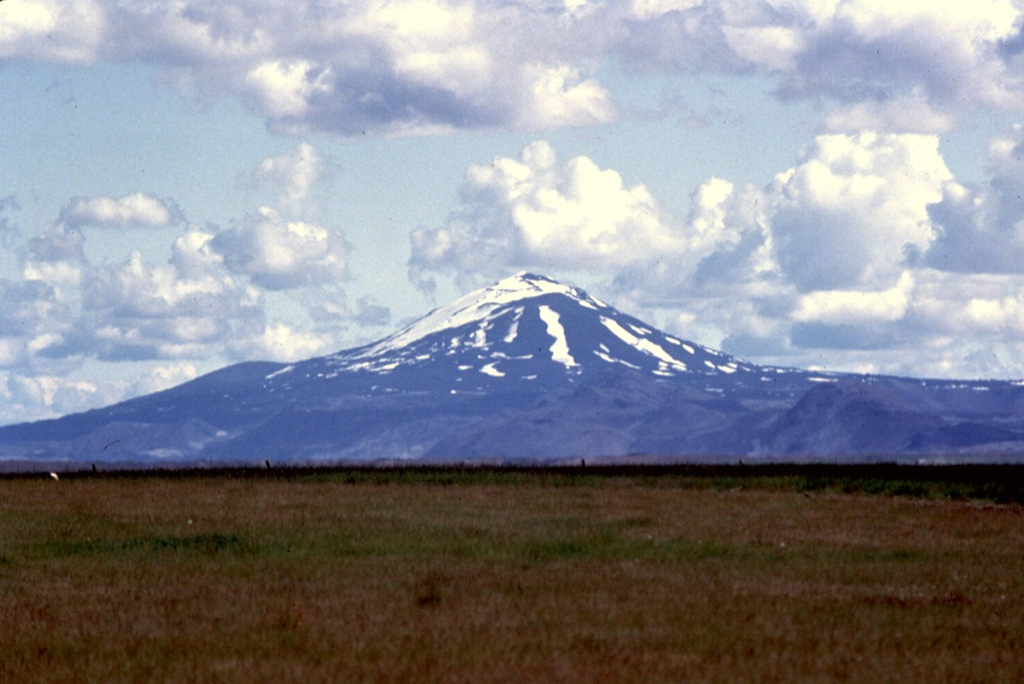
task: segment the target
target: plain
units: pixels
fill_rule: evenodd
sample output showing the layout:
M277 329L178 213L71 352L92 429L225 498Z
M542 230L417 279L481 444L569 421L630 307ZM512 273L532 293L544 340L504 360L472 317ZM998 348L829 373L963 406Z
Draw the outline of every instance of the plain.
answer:
M963 497L986 491L883 478L770 474L750 477L643 471L452 470L248 471L7 477L0 484L0 682L206 682L819 681L1024 681L1024 508Z

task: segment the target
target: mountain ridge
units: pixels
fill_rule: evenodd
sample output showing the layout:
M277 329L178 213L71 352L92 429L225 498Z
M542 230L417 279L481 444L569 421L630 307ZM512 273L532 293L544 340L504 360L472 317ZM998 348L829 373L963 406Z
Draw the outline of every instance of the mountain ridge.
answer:
M366 462L395 460L533 462L580 458L630 459L641 453L676 461L738 458L843 460L1012 459L1024 449L1024 386L1008 381L952 381L820 372L755 364L661 331L576 288L524 271L437 308L389 336L366 345L292 363L250 362L230 366L161 392L49 421L0 427L0 460L132 461L145 463Z

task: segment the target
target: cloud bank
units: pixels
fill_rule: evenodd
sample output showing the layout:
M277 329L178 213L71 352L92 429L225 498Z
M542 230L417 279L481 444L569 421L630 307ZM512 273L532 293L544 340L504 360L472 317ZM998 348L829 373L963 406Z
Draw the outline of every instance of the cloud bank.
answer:
M628 186L614 170L599 168L585 156L560 164L548 143L533 142L518 159L498 157L488 166L470 167L460 195L461 203L442 226L411 231L410 278L427 290L437 275L480 282L523 268L579 273L615 302L647 312L681 335L723 345L726 350L792 365L819 366L823 350L848 349L846 370L949 376L972 371L980 375L1024 376L1024 367L1015 360L1024 349L1024 277L1019 268L1024 221L1019 204L1024 133L1017 126L990 145L988 182L961 185L945 165L935 134L820 134L799 154L795 164L759 186L737 187L725 179L710 178L691 193L686 216L671 216L642 184Z
M139 192L119 197L81 197L70 200L51 224L26 240L12 226L10 233L21 278L0 278L0 299L6 303L0 315L0 422L57 415L160 389L196 377L198 363L210 358L293 360L337 349L338 335L351 326L379 327L390 322L390 310L365 297L349 308L340 285L349 278L349 244L339 229L288 218L266 206L227 229L201 229L189 223L175 202ZM134 248L123 261L92 263L85 250L89 240L112 231L144 233L156 228L178 231L165 263L154 262ZM284 181L281 201L304 200L322 175L322 156L305 143L296 152L261 164L259 170ZM85 380L73 378L74 371L89 361L112 363L145 362L149 368L133 380ZM294 294L293 302L305 301L313 326L299 326L268 312L269 295ZM319 315L318 297L336 300L329 322Z
M186 91L236 97L259 110L273 129L295 133L330 132L352 137L367 132L402 135L480 128L535 128L606 123L619 118L623 106L600 80L598 63L611 59L642 74L751 73L775 77L781 98L828 98L840 104L828 123L834 130L871 129L892 132L934 132L948 129L958 115L976 108L1019 108L1023 104L1021 9L1009 0L896 3L875 0L758 2L738 3L727 0L605 2L382 0L327 4L310 0L266 0L257 12L239 0L122 3L94 0L70 4L44 0L21 0L0 12L0 59L80 63L138 61L153 64Z
M240 0L80 0L14 0L0 4L0 65L34 64L81 69L104 64L142 65L190 103L225 100L263 120L270 133L292 139L295 149L230 172L237 184L270 197L232 213L223 228L189 216L170 197L123 187L55 201L52 218L31 227L14 224L19 198L0 186L0 242L11 265L0 283L0 393L8 420L47 415L104 402L192 377L204 359L293 358L332 350L349 327L388 325L391 309L367 296L346 296L358 243L318 209L332 166L318 148L322 141L527 130L535 140L517 155L485 153L468 169L447 219L408 227L410 282L427 293L443 278L469 288L526 267L572 279L682 335L764 361L895 373L1024 377L1024 205L1024 129L1013 125L989 142L980 179L956 178L942 152L947 136L986 115L1024 111L1024 8L1010 0L903 3L876 0L736 2L732 0L359 0L343 3L267 0L257 10ZM820 118L806 125L805 147L753 184L714 175L672 197L656 197L641 176L604 167L586 154L561 159L544 129L598 127L654 115L624 82L669 84L734 76L754 80L780 102L798 102ZM174 235L165 255L128 250L119 258L93 263L86 247L111 236ZM72 380L73 371L93 361L150 363L139 382Z

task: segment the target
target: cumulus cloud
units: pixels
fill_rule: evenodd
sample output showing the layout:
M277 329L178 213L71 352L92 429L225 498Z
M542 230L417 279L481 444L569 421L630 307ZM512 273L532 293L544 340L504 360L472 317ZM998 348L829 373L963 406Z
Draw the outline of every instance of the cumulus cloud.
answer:
M1005 237L1018 229L1023 211L1012 203L1020 195L1020 130L993 142L990 155L991 182L968 188L957 184L939 152L937 136L918 134L835 134L818 136L800 154L795 164L762 186L737 186L724 178L710 178L692 191L684 217L673 217L641 186L627 186L618 174L583 158L560 163L550 145L534 142L519 159L499 157L490 165L470 167L459 205L442 227L413 230L410 276L418 285L441 274L474 284L520 267L547 270L599 291L611 301L681 335L768 362L811 367L831 358L832 369L939 375L1024 375L1024 365L1015 365L1013 349L1024 349L1024 279L1012 267L1015 245ZM935 265L936 254L954 240L978 242L972 266ZM943 205L956 199L959 216ZM835 365L836 349L845 350L841 365ZM990 260L999 245L1009 253ZM938 219L958 216L957 225Z
M606 123L617 118L617 112L608 90L593 79L581 79L579 70L567 64L560 63L555 65L533 64L526 67L520 77L523 82L522 90L526 97L517 124L529 128L535 128Z
M930 3L889 3L864 0L834 6L835 10L819 18L817 35L800 57L798 76L790 79L789 87L796 92L823 91L848 99L858 99L870 91L892 94L905 93L919 85L936 103L951 103L959 98L990 106L1020 106L1019 80L997 56L997 45L1014 34L1020 11L1008 0L991 0L967 4L953 0ZM835 68L841 65L843 77L837 78Z
M296 151L281 156L264 159L251 174L251 182L260 187L276 189L288 207L298 210L302 209L316 183L323 179L327 166L325 160L310 144L303 142Z
M779 268L768 277L749 278L741 301L713 296L736 289L734 285L711 279L697 296L681 294L680 306L702 312L712 300L726 310L745 309L733 322L722 311L717 316L727 350L769 354L772 362L820 366L819 350L846 350L840 369L922 375L1021 377L1024 367L1015 356L1024 346L1024 282L1020 275L1017 235L1021 225L1020 129L1016 128L990 145L988 182L965 187L954 180L937 151L937 136L862 134L818 137L793 168L778 175L762 192L767 239L763 246ZM759 315L774 323L760 335L750 335L746 321ZM718 249L707 260L720 259Z
M83 0L70 3L59 0L20 0L3 7L0 13L0 59L17 57L60 62L80 63L94 61L101 51L107 30L106 14L102 5L94 0Z
M21 366L30 360L32 356L59 341L73 327L71 307L61 298L53 285L39 280L26 280L22 281L0 280L0 300L5 303L0 314L0 367L12 368Z
M0 313L0 369L5 369L4 381L25 411L56 412L60 406L75 411L194 376L194 360L215 357L226 359L292 359L330 350L337 332L346 325L379 326L390 321L390 310L363 296L350 308L339 285L348 276L349 245L340 233L306 222L288 222L266 207L231 230L210 233L192 226L175 238L166 263L154 263L136 249L121 263L92 264L86 256L84 227L164 226L180 221L181 213L174 205L139 192L119 198L76 199L67 204L57 220L15 248L21 267L21 280L0 279L0 299L7 304ZM341 306L336 316L324 319L313 304L296 299L301 309L323 327L311 333L292 321L267 323L264 290L314 288L327 284ZM141 376L137 384L100 382L93 390L51 380L85 363L172 360L151 370L152 376ZM302 148L292 158L299 167L318 156ZM295 184L313 182L300 167ZM319 298L329 304L330 293L324 290ZM266 165L271 172L283 167L277 164ZM63 404L52 397L69 396Z
M1021 199L1024 195L1024 128L1019 124L990 143L985 165L990 176L986 182L966 186L954 181L945 183L941 200L929 206L929 213L938 230L938 238L927 256L928 263L939 269L964 272L1003 273L1019 273L1024 253L1024 206Z
M176 238L172 246L172 253L170 261L180 278L195 279L217 273L223 266L224 258L213 249L211 242L215 235L193 228Z
M0 15L0 59L145 61L156 65L191 92L230 93L258 109L275 129L301 134L328 131L350 136L367 132L402 135L472 128L535 128L606 123L620 112L611 90L596 79L595 64L611 56L623 65L665 73L762 73L777 77L781 97L831 98L846 104L831 116L831 130L850 131L855 122L892 125L891 132L933 132L945 129L958 113L977 107L1018 108L1024 105L1024 88L1019 69L1021 9L1010 0L899 3L865 0L838 2L734 2L730 0L639 0L629 3L437 0L365 0L349 3L267 0L256 13L238 0L118 3L22 0ZM909 102L921 117L916 125L905 111Z
M825 127L833 132L885 131L895 133L940 133L952 130L955 126L955 116L947 109L943 111L937 110L927 101L918 89L909 94L896 96L882 101L868 100L837 108L828 114L825 121Z
M573 12L565 8L555 14L527 3L449 2L438 0L364 1L329 5L306 1L268 0L256 14L238 0L219 0L214 2L142 3L110 9L119 40L110 40L110 58L147 60L158 65L189 90L233 94L257 108L275 129L298 134L327 131L349 136L371 133L405 135L465 128L570 125L609 121L616 113L606 90L582 72L584 67L547 46L553 30L568 28L559 17L570 18Z
M229 345L229 349L236 358L244 359L257 358L283 362L299 360L330 351L334 351L333 346L334 340L330 335L312 332L302 332L285 323L274 323L265 326L258 334L248 338L232 341Z
M626 21L630 39L620 44L623 54L641 64L661 64L665 69L738 71L751 70L781 77L780 94L786 97L815 97L826 95L846 103L867 102L871 104L846 110L833 121L856 119L880 121L897 117L902 130L923 131L919 128L906 128L906 117L900 116L895 106L911 97L919 111L929 111L930 131L945 125L948 114L975 106L1004 108L1022 106L1021 73L1007 60L1003 46L1019 34L1021 10L1009 0L986 0L969 4L952 0L924 3L896 3L879 1L754 3L667 1L645 1L632 3L633 21Z
M84 239L80 231L60 222L49 226L38 235L30 239L20 251L23 263L68 263L78 265L86 263L84 248Z
M542 141L527 146L518 160L499 156L489 166L475 165L470 168L460 193L461 205L441 228L422 228L412 231L411 274L418 279L430 270L491 275L511 267L526 266L565 269L595 269L622 266L633 262L639 254L680 252L686 245L682 235L664 218L662 209L644 185L627 186L617 171L601 168L587 157L576 157L561 165L552 146Z
M84 248L84 239L81 231L59 222L50 226L18 248L23 278L29 281L40 281L55 286L56 297L63 298L80 284L83 271L87 264Z
M61 213L60 222L70 229L75 229L85 226L111 227L122 228L134 226L143 227L162 227L178 222L182 219L181 213L177 206L160 199L144 193L135 193L118 198L104 197L78 198L69 203Z
M905 320L913 299L913 276L907 271L895 287L881 291L859 290L820 290L800 296L790 317L793 324L789 331L789 338L795 348L878 349L896 345L901 334L895 324ZM906 338L907 332L903 332L901 337Z
M40 373L24 370L0 371L0 424L52 418L109 404L128 398L163 390L195 378L198 374L196 367L190 362L175 363L159 365L145 371L134 380L99 379L83 380L44 372Z
M946 272L932 269L921 269L916 275L915 294L911 314L917 327L933 333L941 333L960 337L980 334L994 343L993 335L1002 335L1004 341L1014 338L1024 339L1024 277L1019 274L970 274Z
M198 370L192 362L178 362L169 364L161 364L148 369L131 383L128 392L129 396L139 396L165 390L193 379L198 376Z
M158 206L147 202L82 202L72 203L60 219L21 247L23 282L0 281L0 294L11 303L0 316L0 365L16 370L30 367L39 359L97 359L107 361L202 358L219 353L240 354L234 344L267 336L262 292L257 282L262 274L231 273L226 256L215 248L216 235L192 228L175 239L168 264L152 264L136 249L123 263L92 265L86 260L82 232L71 227L74 218L94 223L102 218L109 225L140 221L143 215L159 221ZM305 228L283 227L298 234L299 247L290 247L306 260L295 267L313 269L316 278L331 270L331 254L302 246ZM270 348L253 343L247 347L254 353ZM279 278L290 277L285 268L272 272ZM252 265L235 254L233 263ZM259 241L268 236L257 233L253 239ZM302 342L300 331L292 336ZM305 341L297 349L311 346ZM309 239L325 239L318 234ZM33 377L47 374L34 372Z
M88 261L84 250L85 239L81 228L89 226L121 228L130 227L162 227L172 225L182 220L181 212L175 205L142 193L135 193L119 198L99 197L74 199L62 209L59 219L17 248L23 276L27 281L41 281L55 287L58 298L72 297L88 268Z
M953 178L938 151L938 137L913 134L878 134L867 132L854 135L825 135L814 138L795 166L781 173L763 188L741 187L721 178L711 178L691 193L689 210L684 220L669 215L643 185L627 186L615 170L603 169L584 156L559 164L552 146L540 141L527 146L519 160L499 156L488 166L471 166L461 191L461 205L440 228L419 228L412 232L411 274L415 280L425 281L433 271L490 277L516 267L602 272L614 269L619 288L666 291L714 281L752 284L756 281L782 283L804 292L861 288L877 290L894 286L909 263L927 251L935 237L927 206L941 199L943 184Z
M23 420L30 416L34 418L51 418L98 404L119 394L115 387L105 387L96 382L79 380L70 380L61 376L45 375L26 375L10 373L0 373L0 405L0 420L5 422Z
M200 316L209 311L214 311L221 315L229 316L257 303L258 295L253 289L238 285L229 278L219 278L209 275L194 277L184 277L171 266L152 266L146 263L138 250L133 250L128 259L118 266L93 268L85 288L87 296L86 305L93 310L107 309L140 317L164 318L170 313L189 316Z
M218 232L209 244L223 259L225 266L233 272L249 276L254 282L267 289L282 290L342 281L347 278L350 246L340 231L305 222L288 222L272 209L263 206L255 215L248 216L237 228Z
M307 114L311 107L310 98L317 94L329 94L334 89L329 80L331 73L330 68L319 68L313 62L302 59L274 60L265 61L250 69L245 76L245 82L264 107L269 116L276 119L297 118Z
M139 251L134 251L123 264L92 268L82 291L82 322L87 322L78 339L69 340L69 344L77 344L80 353L89 353L108 360L195 357L214 344L224 342L247 323L260 320L263 311L260 292L251 286L220 273L193 273L187 276L170 266L149 265Z
M805 153L797 166L777 176L769 189L774 204L771 225L777 260L789 279L803 290L885 286L897 279L911 256L927 250L935 236L926 206L942 198L942 184L953 178L938 150L938 137L910 134L879 135L868 131L857 135L819 135Z

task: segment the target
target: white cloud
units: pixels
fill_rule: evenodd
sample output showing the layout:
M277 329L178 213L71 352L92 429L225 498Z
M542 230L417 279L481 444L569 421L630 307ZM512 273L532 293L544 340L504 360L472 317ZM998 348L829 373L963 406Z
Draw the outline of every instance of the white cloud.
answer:
M812 55L819 59L825 55L837 61L852 44L860 54L850 64L854 84L858 80L867 85L869 79L886 80L897 85L919 81L932 98L943 103L962 97L989 106L1021 106L1020 79L1008 71L996 53L999 44L1013 36L1019 27L1020 9L1008 0L985 0L967 3L951 0L923 3L895 3L882 0L861 0L837 5L823 37L832 41L833 47L823 42ZM835 75L814 74L813 78L835 80ZM874 59L869 51L872 47L875 52Z
M804 34L798 27L773 25L731 26L726 25L722 29L725 42L729 49L744 61L772 71L790 71L795 69L797 57L806 47Z
M632 6L632 21L625 21L627 37L616 43L616 50L648 71L655 63L665 70L743 72L751 70L780 77L780 93L787 97L832 97L850 105L834 113L829 124L833 130L851 131L854 122L869 123L869 129L891 124L890 132L934 132L947 129L954 115L977 107L1018 108L1024 105L1024 82L1003 46L1019 36L1022 12L1011 0L896 2L881 0L752 2L660 0L635 1ZM925 119L915 123L911 115L915 111ZM911 102L913 111L901 111Z
M232 341L228 347L237 358L255 358L284 362L298 360L336 350L333 348L334 340L330 335L299 331L284 323L276 323L265 326L259 334L250 338Z
M285 203L290 207L296 209L302 209L316 183L322 179L326 170L326 162L316 149L304 141L295 151L281 156L264 159L252 173L251 180L258 186L278 189Z
M194 279L216 273L223 267L224 258L213 249L211 242L215 238L213 234L200 231L192 228L183 235L176 238L172 246L172 255L170 261L181 278Z
M38 235L30 239L18 249L22 272L22 277L27 281L39 281L52 286L57 299L66 300L80 284L83 271L87 264L82 233L77 228L69 228L66 224L58 222L49 226Z
M301 117L309 111L311 97L320 94L329 94L333 88L331 81L331 71L329 67L319 67L311 61L302 59L291 60L269 60L261 63L249 70L245 77L246 83L251 87L271 118Z
M328 284L337 299L344 303L340 282L347 278L349 246L340 233L306 222L285 222L275 211L265 208L230 231L210 233L191 227L174 239L167 264L153 263L135 249L123 263L92 265L87 259L81 226L163 225L181 215L177 208L138 192L118 199L103 197L70 201L56 222L15 248L21 264L21 280L0 279L0 368L8 369L3 381L17 389L25 411L47 415L61 406L75 411L183 380L196 373L193 363L200 359L294 358L326 350L345 325L380 326L390 320L390 310L362 296L353 309L346 306L329 318L319 317L315 305L296 297L295 316L309 315L321 328L311 333L291 320L267 325L263 289L317 288ZM157 361L175 360L156 367L134 384L100 382L92 393L72 384L52 384L60 373L83 364ZM283 173L300 195L319 173L320 157L303 145L295 154L272 160L262 168L268 174ZM70 397L63 405L51 398L58 395Z
M608 91L593 79L581 80L579 70L566 64L548 65L534 64L526 67L523 72L526 95L517 123L527 128L597 124L611 122L618 116Z
M1009 255L990 264L984 250L975 253L981 267L939 270L932 265L935 250L947 247L954 226L939 223L939 207L955 198L962 213L960 241L975 240L980 229L1018 230L1024 210L1014 203L1020 193L1022 133L1018 129L992 143L989 160L993 181L970 189L956 183L938 150L937 135L860 133L817 136L793 165L761 188L736 185L722 178L710 178L693 191L685 219L670 217L643 186L627 186L618 174L583 157L562 163L547 143L532 143L518 160L498 156L489 166L471 166L461 193L461 204L441 228L413 230L410 276L419 283L441 273L473 285L518 267L548 270L598 291L613 303L686 337L769 363L842 370L940 376L1024 376L1024 365L1015 355L1024 350L1024 287L1013 242L990 235L992 252L1001 244Z
M666 14L670 12L675 12L693 9L703 4L703 0L631 0L630 5L630 10L636 18L646 19L658 17Z
M928 263L940 269L964 272L999 273L1018 273L1024 258L1024 206L1021 199L1024 195L1024 126L1017 124L1009 131L991 142L986 160L986 166L990 176L989 181L968 186L952 181L945 183L941 200L929 207L929 213L938 230L938 238L927 256Z
M62 223L56 223L48 227L35 237L31 238L20 251L22 263L66 263L78 265L84 264L86 260L84 250L84 238L79 230Z
M287 222L273 209L263 207L254 215L247 217L239 227L216 234L210 243L211 247L222 256L225 266L233 272L247 275L257 284L268 289L281 290L342 281L348 277L349 246L340 231L324 228L308 222Z
M16 420L23 419L25 415L48 417L54 417L70 412L93 406L109 397L96 382L66 379L58 376L32 376L7 373L0 375L0 396L6 405L0 412L0 419Z
M493 76L493 62L483 36L477 36L477 11L470 2L448 3L431 0L412 0L404 2L375 2L364 4L347 29L370 42L383 42L395 72L417 83L438 87L461 96L474 96L487 89Z
M683 234L666 221L662 210L644 185L626 186L618 172L600 168L588 157L577 157L559 165L552 147L542 140L526 147L520 160L500 156L487 166L471 166L461 192L462 206L452 214L445 226L435 229L420 228L412 232L411 271L421 274L434 269L490 275L515 267L574 269L619 268L655 254L676 253L686 248Z
M177 363L158 365L150 368L133 382L127 392L131 396L139 396L168 389L193 379L199 374L195 364L188 362L177 362Z
M68 316L66 305L59 299L53 286L41 280L26 280L20 281L0 280L0 301L4 301L4 306L0 308L0 336L29 337L55 331L52 327L42 325L42 321L53 320Z
M830 135L817 137L797 166L777 176L769 190L773 203L771 222L776 258L788 278L803 290L842 289L859 286L873 288L894 283L913 254L926 252L935 236L926 206L941 199L942 184L953 177L938 151L938 137L908 134L880 135L868 132L857 135Z
M1024 276L1017 274L970 274L943 272L930 269L922 269L917 272L913 312L917 326L934 335L947 335L953 337L977 336L994 342L993 334L1006 335L999 341L1009 341L1016 338L1024 342Z
M93 61L99 53L106 35L106 18L100 3L90 0L77 0L71 3L58 0L18 0L4 6L0 12L0 58L27 58L48 61L79 63Z
M840 325L857 325L879 321L891 322L901 320L905 315L908 308L913 281L911 274L905 271L897 286L884 291L838 290L819 290L801 296L798 301L798 308L793 314L792 319L799 322L817 322Z
M521 127L578 124L607 120L614 110L605 89L581 74L581 65L561 57L550 38L565 30L558 17L527 5L422 0L364 1L330 5L301 1L267 0L256 14L233 0L202 3L188 2L118 7L119 25L133 30L110 52L120 59L133 57L155 62L187 86L208 93L230 92L257 106L277 130L303 134L326 130L348 136L370 132L392 135L422 134L455 129L502 126ZM567 17L573 10L561 8Z
M144 261L140 252L134 251L124 264L92 268L82 288L82 325L77 338L69 341L80 353L93 354L106 359L141 359L199 357L262 318L262 300L258 290L223 273L195 271L186 276L172 266L151 266Z
M901 95L881 102L869 100L838 108L829 113L824 124L828 130L836 132L857 132L867 130L884 131L896 133L940 133L952 130L955 125L955 117L947 111L937 111L924 97L919 90L906 95Z
M27 369L0 372L0 424L11 423L57 417L69 413L83 411L107 405L132 397L163 390L192 379L198 375L196 367L187 362L156 366L144 372L134 381L107 379L84 380L44 373L34 373Z
M84 226L115 227L122 228L131 226L150 227L166 226L180 220L180 210L160 199L144 193L134 193L119 198L101 197L74 199L61 213L61 221L70 228L76 228Z
M615 279L616 287L641 302L645 295L652 301L699 296L771 299L777 316L789 311L798 292L832 291L879 292L895 287L903 273L926 253L935 237L927 206L941 198L943 184L953 178L938 151L938 137L911 134L885 135L868 132L852 135L818 135L793 167L777 175L765 188L736 187L725 179L711 178L692 192L685 224L675 232L686 239L664 250L629 248L632 263L619 263ZM669 225L677 223L670 217L664 220Z
M186 92L236 95L259 110L277 130L303 134L326 131L352 136L368 132L391 135L410 135L465 128L561 126L609 121L616 113L607 90L586 74L589 62L582 61L580 45L565 43L566 28L581 39L584 26L615 23L617 14L600 19L601 7L557 6L546 8L530 3L459 2L435 0L363 0L351 3L271 0L261 3L259 13L237 0L117 3L109 2L58 3L53 0L22 0L14 5L28 8L0 27L0 58L142 61L161 67L166 81L177 81ZM601 59L603 47L591 52L588 59ZM68 34L54 41L55 25ZM604 34L607 28L585 30Z
M48 348L61 343L66 335L73 330L74 322L72 318L75 309L59 295L57 287L40 280L28 280L18 281L0 280L0 301L4 302L0 316L0 368L24 368L32 364L34 358L41 353L45 354Z
M832 97L847 105L832 115L831 130L850 131L856 121L895 126L890 132L934 132L945 129L957 114L977 108L1024 108L1024 84L1012 45L1020 40L1021 10L1010 0L887 2L883 0L735 2L731 0L635 0L630 3L378 0L323 4L309 0L265 0L257 13L237 0L120 3L20 0L0 15L0 58L87 61L102 59L151 62L192 91L234 94L258 108L275 129L304 134L325 130L351 136L367 132L404 135L470 128L538 128L608 122L619 112L608 87L594 79L595 65L610 57L649 73L764 73L779 78L780 94L789 97ZM924 117L915 124L903 107L909 100Z
M209 274L183 278L172 266L149 266L138 250L133 250L127 261L120 265L94 268L86 285L86 306L91 309L109 309L134 316L161 318L173 313L178 316L231 316L258 303L258 295L245 286L227 278Z

